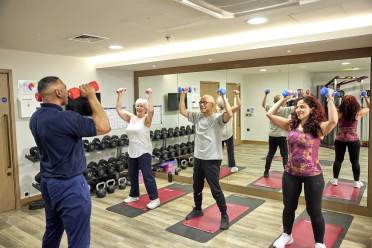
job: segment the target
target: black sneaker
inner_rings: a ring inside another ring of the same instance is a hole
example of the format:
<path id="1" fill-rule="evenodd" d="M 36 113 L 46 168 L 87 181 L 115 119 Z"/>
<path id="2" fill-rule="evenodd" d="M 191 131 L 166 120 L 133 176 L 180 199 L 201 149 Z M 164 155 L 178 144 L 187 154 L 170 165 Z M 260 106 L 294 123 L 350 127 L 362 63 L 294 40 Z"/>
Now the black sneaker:
<path id="1" fill-rule="evenodd" d="M 186 216 L 186 220 L 190 220 L 190 219 L 198 217 L 203 216 L 203 211 L 201 209 L 197 209 L 194 207 L 192 211 Z"/>
<path id="2" fill-rule="evenodd" d="M 263 177 L 264 176 L 266 178 L 270 177 L 269 176 L 269 172 L 270 171 L 266 170 L 265 169 Z"/>
<path id="3" fill-rule="evenodd" d="M 227 214 L 223 214 L 222 216 L 221 214 L 221 220 L 220 229 L 223 230 L 227 230 L 229 227 L 229 218 Z"/>

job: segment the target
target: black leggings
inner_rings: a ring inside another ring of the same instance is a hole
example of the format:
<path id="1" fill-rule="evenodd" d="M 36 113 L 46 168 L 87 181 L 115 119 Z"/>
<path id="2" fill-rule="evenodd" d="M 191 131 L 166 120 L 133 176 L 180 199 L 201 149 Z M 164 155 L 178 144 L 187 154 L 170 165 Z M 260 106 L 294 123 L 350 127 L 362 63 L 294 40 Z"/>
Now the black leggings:
<path id="1" fill-rule="evenodd" d="M 348 149 L 349 155 L 353 173 L 354 181 L 359 181 L 360 175 L 360 166 L 359 161 L 360 147 L 360 143 L 359 141 L 347 142 L 336 140 L 334 144 L 335 146 L 335 161 L 333 165 L 333 177 L 338 179 L 341 168 L 342 163 L 344 159 L 344 157 L 346 150 L 346 146 Z"/>
<path id="2" fill-rule="evenodd" d="M 306 210 L 310 217 L 313 230 L 314 240 L 315 238 L 316 243 L 323 243 L 325 230 L 325 224 L 323 216 L 321 211 L 322 207 L 322 195 L 324 187 L 324 179 L 322 174 L 314 176 L 294 176 L 286 172 L 284 172 L 282 183 L 283 193 L 283 199 L 284 207 L 282 220 L 283 222 L 284 232 L 288 234 L 292 234 L 292 229 L 295 217 L 295 211 L 298 205 L 298 200 L 302 190 L 302 183 L 304 183 L 305 196 L 306 204 Z"/>
<path id="3" fill-rule="evenodd" d="M 265 169 L 267 171 L 269 171 L 271 166 L 272 161 L 278 147 L 279 147 L 281 156 L 282 156 L 283 168 L 286 164 L 287 166 L 288 158 L 288 153 L 287 138 L 285 137 L 277 137 L 269 136 L 269 150 L 266 158 Z"/>

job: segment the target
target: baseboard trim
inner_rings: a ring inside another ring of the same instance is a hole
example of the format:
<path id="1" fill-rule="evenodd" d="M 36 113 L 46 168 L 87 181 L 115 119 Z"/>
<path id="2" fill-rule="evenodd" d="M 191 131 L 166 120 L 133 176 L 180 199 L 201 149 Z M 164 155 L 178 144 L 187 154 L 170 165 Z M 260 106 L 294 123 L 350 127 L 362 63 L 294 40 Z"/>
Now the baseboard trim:
<path id="1" fill-rule="evenodd" d="M 269 143 L 267 141 L 263 141 L 249 140 L 242 140 L 241 142 L 244 144 L 260 144 L 265 145 Z"/>
<path id="2" fill-rule="evenodd" d="M 40 200 L 42 200 L 42 195 L 40 194 L 39 194 L 29 197 L 21 199 L 20 200 L 20 207 L 24 207 L 25 206 L 32 202 Z"/>

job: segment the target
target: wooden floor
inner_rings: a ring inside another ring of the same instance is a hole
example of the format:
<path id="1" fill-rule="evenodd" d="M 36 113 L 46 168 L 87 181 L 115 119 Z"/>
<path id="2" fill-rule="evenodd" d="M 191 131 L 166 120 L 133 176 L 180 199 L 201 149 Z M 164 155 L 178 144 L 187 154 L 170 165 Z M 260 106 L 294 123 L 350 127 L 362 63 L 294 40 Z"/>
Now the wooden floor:
<path id="1" fill-rule="evenodd" d="M 141 247 L 152 248 L 166 248 L 175 247 L 179 248 L 196 247 L 202 247 L 267 248 L 282 231 L 281 221 L 282 203 L 278 201 L 268 200 L 262 205 L 230 227 L 230 229 L 221 233 L 210 241 L 204 244 L 167 232 L 166 228 L 182 220 L 191 209 L 193 202 L 192 193 L 170 202 L 154 210 L 150 211 L 135 218 L 129 218 L 107 211 L 106 208 L 122 201 L 129 193 L 128 188 L 123 191 L 118 191 L 102 199 L 92 198 L 93 205 L 91 223 L 91 247 L 116 247 L 137 248 Z M 10 248 L 15 247 L 41 247 L 41 242 L 44 230 L 44 210 L 33 210 L 23 209 L 0 214 L 0 247 Z M 354 248 L 365 247 L 372 233 L 372 219 L 354 215 L 354 219 L 346 236 L 340 247 L 345 248 Z M 207 187 L 204 191 L 204 207 L 215 203 Z M 158 188 L 166 186 L 168 182 L 157 178 Z M 66 235 L 64 235 L 61 247 L 67 247 Z M 299 214 L 304 210 L 304 206 L 300 205 L 296 213 Z M 145 193 L 143 185 L 141 185 L 141 192 Z M 232 193 L 225 192 L 226 196 Z"/>
<path id="2" fill-rule="evenodd" d="M 247 186 L 263 175 L 265 163 L 264 157 L 266 157 L 268 150 L 268 145 L 264 144 L 242 144 L 235 147 L 235 158 L 238 166 L 244 167 L 245 168 L 237 173 L 224 177 L 221 181 L 230 184 L 242 186 Z M 360 180 L 366 182 L 368 177 L 368 148 L 362 146 L 360 153 L 360 161 L 361 171 Z M 350 162 L 348 152 L 346 152 L 339 178 L 353 180 L 353 176 Z M 319 160 L 325 160 L 334 161 L 334 150 L 321 147 L 319 153 Z M 332 165 L 330 166 L 322 166 L 324 177 L 326 183 L 333 178 Z M 282 162 L 273 161 L 271 167 L 271 171 L 278 171 L 282 172 L 283 170 Z M 180 173 L 181 176 L 192 177 L 192 168 L 188 168 Z M 365 206 L 367 205 L 367 188 L 364 192 L 360 205 Z M 226 148 L 224 151 L 224 157 L 223 164 L 227 164 L 227 159 Z M 275 155 L 280 156 L 279 149 Z"/>

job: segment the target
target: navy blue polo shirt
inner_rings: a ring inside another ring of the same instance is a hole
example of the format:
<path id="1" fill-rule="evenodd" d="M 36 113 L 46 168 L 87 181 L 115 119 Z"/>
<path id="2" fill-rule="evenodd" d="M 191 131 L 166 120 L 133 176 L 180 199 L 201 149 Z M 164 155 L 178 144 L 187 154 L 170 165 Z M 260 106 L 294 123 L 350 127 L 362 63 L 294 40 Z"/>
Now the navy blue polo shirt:
<path id="1" fill-rule="evenodd" d="M 42 103 L 40 108 L 31 117 L 29 126 L 39 149 L 41 158 L 40 165 L 40 172 L 42 177 L 50 177 L 69 178 L 83 173 L 86 167 L 86 162 L 83 145 L 82 137 L 90 137 L 96 135 L 96 129 L 93 120 L 82 116 L 78 113 L 71 111 L 63 111 L 62 107 L 58 105 L 47 103 Z"/>

